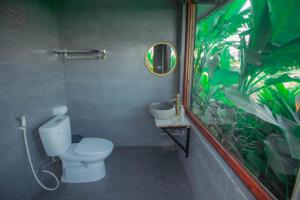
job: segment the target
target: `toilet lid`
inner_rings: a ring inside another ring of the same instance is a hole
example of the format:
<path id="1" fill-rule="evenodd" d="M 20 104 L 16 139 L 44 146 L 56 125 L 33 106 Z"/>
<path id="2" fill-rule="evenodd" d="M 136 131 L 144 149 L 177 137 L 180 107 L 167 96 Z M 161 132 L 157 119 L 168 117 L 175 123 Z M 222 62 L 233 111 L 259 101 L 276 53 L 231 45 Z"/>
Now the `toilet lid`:
<path id="1" fill-rule="evenodd" d="M 98 138 L 85 138 L 81 140 L 74 150 L 77 155 L 84 156 L 91 156 L 96 155 L 107 152 L 107 151 L 111 151 L 113 147 L 113 143 L 110 141 L 106 139 Z"/>

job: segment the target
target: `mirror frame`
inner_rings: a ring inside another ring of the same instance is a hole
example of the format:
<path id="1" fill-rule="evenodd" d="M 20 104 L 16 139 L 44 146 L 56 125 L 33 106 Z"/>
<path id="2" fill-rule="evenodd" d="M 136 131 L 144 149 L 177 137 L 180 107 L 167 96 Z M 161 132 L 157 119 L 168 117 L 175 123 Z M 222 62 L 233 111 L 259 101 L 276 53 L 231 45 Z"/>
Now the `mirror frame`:
<path id="1" fill-rule="evenodd" d="M 148 71 L 157 76 L 164 77 L 162 76 L 166 76 L 170 74 L 177 68 L 178 64 L 178 54 L 176 48 L 174 46 L 167 42 L 159 42 L 152 44 L 147 50 L 144 56 L 144 62 L 148 70 Z M 176 62 L 174 67 L 169 72 L 162 74 L 157 73 L 150 70 L 150 64 L 147 58 L 147 54 L 150 49 L 157 45 L 161 45 L 164 44 L 172 48 L 174 51 L 176 58 Z"/>

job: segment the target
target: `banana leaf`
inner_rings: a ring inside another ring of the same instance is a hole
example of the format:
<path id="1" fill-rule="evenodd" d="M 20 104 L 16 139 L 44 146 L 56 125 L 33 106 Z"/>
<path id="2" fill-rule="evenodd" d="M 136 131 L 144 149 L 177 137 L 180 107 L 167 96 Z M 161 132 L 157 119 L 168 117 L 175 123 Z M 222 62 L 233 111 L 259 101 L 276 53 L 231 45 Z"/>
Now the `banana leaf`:
<path id="1" fill-rule="evenodd" d="M 272 57 L 276 56 L 280 56 L 284 55 L 287 56 L 293 54 L 299 54 L 300 50 L 300 37 L 294 40 L 290 41 L 287 43 L 283 45 L 279 46 L 271 44 L 270 43 L 267 47 L 266 45 L 265 52 L 269 53 L 268 54 L 266 54 Z"/>
<path id="2" fill-rule="evenodd" d="M 276 78 L 268 78 L 261 87 L 256 87 L 258 88 L 253 87 L 253 89 L 249 91 L 248 95 L 253 93 L 261 90 L 267 87 L 275 85 L 284 83 L 289 82 L 296 82 L 300 83 L 300 79 L 298 78 L 292 78 L 286 74 L 284 74 Z"/>
<path id="3" fill-rule="evenodd" d="M 277 178 L 284 184 L 285 192 L 285 199 L 289 199 L 289 196 L 290 176 L 295 176 L 297 173 L 299 162 L 285 155 L 281 155 L 278 151 L 278 147 L 276 143 L 272 138 L 266 138 L 268 139 L 263 141 L 265 146 L 264 148 L 267 159 L 268 164 L 271 168 Z"/>
<path id="4" fill-rule="evenodd" d="M 290 42 L 282 46 L 278 47 L 277 47 L 273 45 L 268 45 L 265 50 L 265 54 L 263 52 L 262 59 L 265 66 L 276 68 L 272 71 L 276 71 L 275 69 L 284 69 L 288 71 L 289 69 L 290 68 L 296 66 L 300 66 L 300 55 L 299 57 L 300 51 L 300 39 L 298 39 Z"/>
<path id="5" fill-rule="evenodd" d="M 271 112 L 266 106 L 262 106 L 253 101 L 249 96 L 247 96 L 241 92 L 240 91 L 229 88 L 226 88 L 225 90 L 225 94 L 228 99 L 238 108 L 248 113 L 250 113 L 263 120 L 272 124 L 277 125 L 278 125 L 277 121 L 274 118 Z"/>
<path id="6" fill-rule="evenodd" d="M 213 77 L 212 78 L 211 84 L 214 85 L 223 85 L 227 87 L 231 86 L 238 83 L 239 79 L 240 76 L 238 72 L 222 69 L 217 69 L 214 73 Z"/>
<path id="7" fill-rule="evenodd" d="M 256 149 L 254 150 L 249 151 L 249 152 L 246 157 L 247 157 L 247 166 L 254 168 L 252 171 L 258 175 L 255 176 L 257 176 L 266 169 L 266 165 L 265 161 L 261 159 L 260 155 L 259 155 L 257 150 Z"/>
<path id="8" fill-rule="evenodd" d="M 267 159 L 268 164 L 272 169 L 278 179 L 287 186 L 289 185 L 288 175 L 296 175 L 297 172 L 298 162 L 284 155 L 279 154 L 278 152 L 278 148 L 276 144 L 276 142 L 272 141 L 271 138 L 266 138 L 268 139 L 263 141 L 265 146 L 264 149 Z"/>
<path id="9" fill-rule="evenodd" d="M 221 57 L 220 62 L 220 68 L 223 69 L 230 70 L 230 54 L 228 46 L 226 46 L 223 50 L 220 57 Z"/>
<path id="10" fill-rule="evenodd" d="M 296 121 L 297 119 L 296 115 L 297 114 L 292 111 L 296 109 L 295 106 L 295 97 L 297 93 L 298 95 L 297 90 L 299 93 L 299 90 L 292 89 L 288 89 L 282 84 L 277 84 L 272 87 L 268 87 L 261 90 L 259 92 L 257 95 L 258 98 L 257 98 L 260 103 L 263 104 L 267 105 L 270 110 L 272 110 L 273 116 L 280 115 L 281 115 L 291 120 Z"/>
<path id="11" fill-rule="evenodd" d="M 292 78 L 287 75 L 288 74 L 284 74 L 279 77 L 277 78 L 271 78 L 265 81 L 264 84 L 266 86 L 277 85 L 275 84 L 290 82 L 296 82 L 300 83 L 300 79 L 296 78 Z"/>
<path id="12" fill-rule="evenodd" d="M 286 139 L 288 143 L 292 158 L 299 160 L 300 160 L 300 125 L 290 120 L 289 120 L 282 116 L 277 116 L 278 123 L 283 130 L 284 136 Z"/>
<path id="13" fill-rule="evenodd" d="M 261 50 L 263 50 L 271 38 L 271 21 L 270 21 L 268 5 L 266 0 L 251 0 L 252 10 L 252 14 L 251 16 L 253 23 L 251 31 L 251 34 L 249 47 L 248 54 L 253 56 L 251 59 L 250 57 L 247 59 L 254 61 L 252 60 L 256 60 L 253 57 L 258 54 Z"/>
<path id="14" fill-rule="evenodd" d="M 270 16 L 272 28 L 272 37 L 271 42 L 277 45 L 281 45 L 300 37 L 300 23 L 298 23 L 299 15 L 300 1 L 298 0 L 285 0 L 284 2 L 279 0 L 268 0 L 268 3 L 271 15 Z"/>

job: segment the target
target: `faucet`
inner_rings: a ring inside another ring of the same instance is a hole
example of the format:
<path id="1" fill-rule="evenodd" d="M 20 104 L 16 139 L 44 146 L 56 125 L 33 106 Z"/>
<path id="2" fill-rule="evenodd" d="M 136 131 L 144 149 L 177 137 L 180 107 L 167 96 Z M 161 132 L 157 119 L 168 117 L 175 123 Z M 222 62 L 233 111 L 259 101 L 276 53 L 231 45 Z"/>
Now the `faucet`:
<path id="1" fill-rule="evenodd" d="M 175 102 L 173 101 L 177 102 L 175 104 L 176 114 L 177 116 L 181 113 L 179 112 L 180 108 L 180 94 L 177 94 L 175 99 L 172 99 L 168 101 L 171 102 Z"/>

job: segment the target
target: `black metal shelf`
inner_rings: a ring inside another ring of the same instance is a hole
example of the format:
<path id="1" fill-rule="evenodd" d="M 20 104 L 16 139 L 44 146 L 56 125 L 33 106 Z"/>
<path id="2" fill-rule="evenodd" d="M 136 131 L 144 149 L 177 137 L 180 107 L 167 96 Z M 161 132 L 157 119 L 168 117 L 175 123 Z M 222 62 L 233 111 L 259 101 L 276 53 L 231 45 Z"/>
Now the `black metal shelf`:
<path id="1" fill-rule="evenodd" d="M 183 126 L 181 127 L 160 127 L 160 129 L 164 131 L 180 148 L 180 149 L 184 151 L 185 153 L 186 158 L 188 158 L 189 154 L 190 138 L 190 126 Z M 186 129 L 185 136 L 185 142 L 184 146 L 180 141 L 177 140 L 175 136 L 173 136 L 171 132 L 168 130 L 173 129 L 177 129 L 179 128 Z"/>

